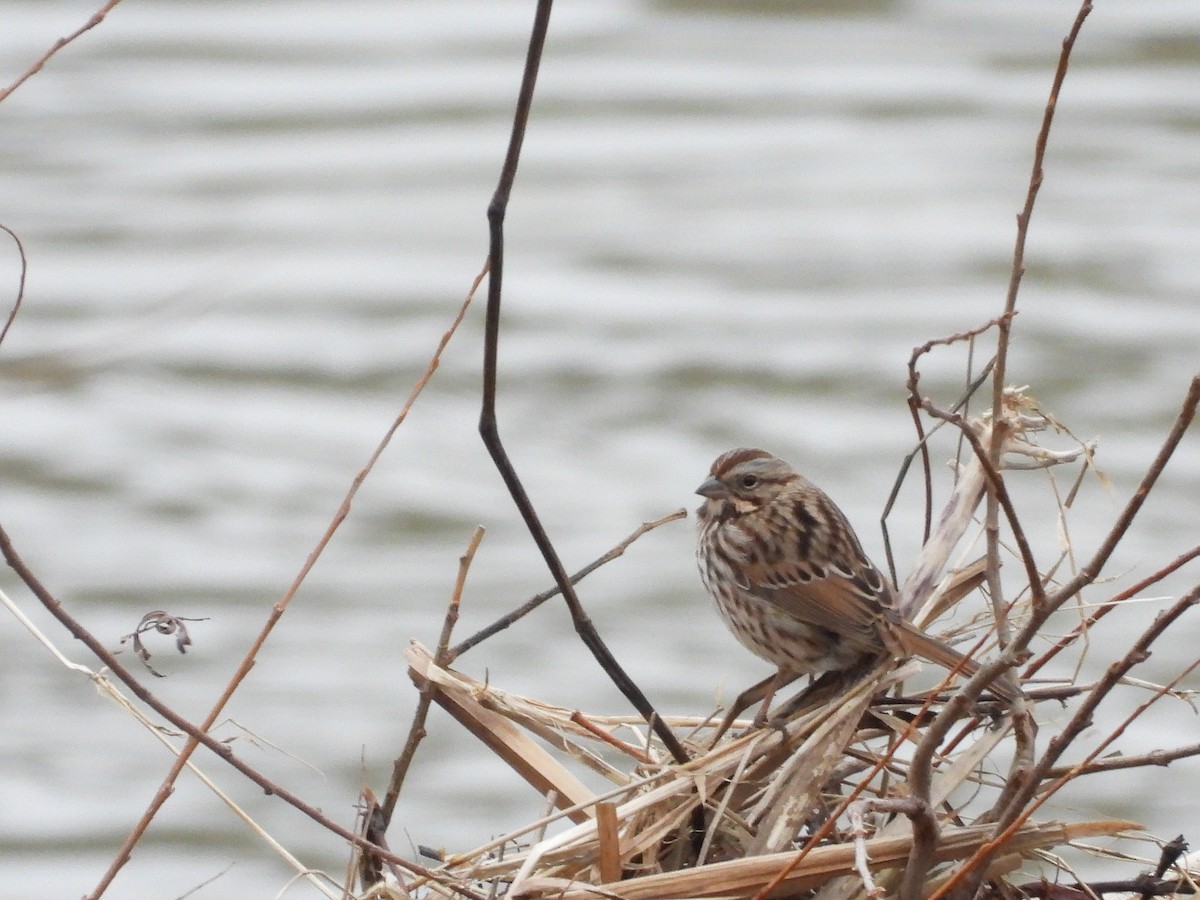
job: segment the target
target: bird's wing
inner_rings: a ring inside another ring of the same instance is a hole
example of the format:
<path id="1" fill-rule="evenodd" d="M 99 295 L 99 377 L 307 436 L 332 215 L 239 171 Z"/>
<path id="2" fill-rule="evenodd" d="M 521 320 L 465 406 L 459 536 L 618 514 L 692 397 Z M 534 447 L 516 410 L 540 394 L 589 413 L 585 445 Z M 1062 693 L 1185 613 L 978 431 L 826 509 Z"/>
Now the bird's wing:
<path id="1" fill-rule="evenodd" d="M 868 561 L 860 571 L 845 572 L 792 562 L 748 564 L 744 569 L 747 579 L 746 589 L 769 602 L 778 610 L 799 621 L 840 635 L 865 651 L 876 651 L 882 648 L 883 607 L 889 605 L 891 595 L 878 571 Z"/>
<path id="2" fill-rule="evenodd" d="M 780 612 L 801 622 L 836 633 L 865 651 L 875 651 L 891 645 L 885 621 L 894 599 L 891 587 L 867 557 L 845 516 L 825 493 L 806 480 L 798 477 L 794 487 L 776 498 L 768 509 L 745 526 L 745 542 L 739 542 L 742 555 L 737 568 L 746 590 L 767 601 Z"/>

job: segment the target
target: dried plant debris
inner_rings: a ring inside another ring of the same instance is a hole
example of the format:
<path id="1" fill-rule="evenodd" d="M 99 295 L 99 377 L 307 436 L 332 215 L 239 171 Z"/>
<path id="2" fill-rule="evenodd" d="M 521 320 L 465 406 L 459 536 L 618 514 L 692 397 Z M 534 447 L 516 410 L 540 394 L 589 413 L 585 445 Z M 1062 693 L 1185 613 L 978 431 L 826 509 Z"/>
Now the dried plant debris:
<path id="1" fill-rule="evenodd" d="M 131 642 L 136 655 L 151 673 L 157 677 L 165 677 L 150 665 L 151 652 L 142 639 L 143 634 L 151 631 L 164 635 L 174 635 L 176 648 L 180 654 L 185 654 L 192 643 L 185 622 L 207 621 L 207 618 L 194 618 L 175 616 L 159 609 L 145 614 L 134 631 L 122 637 L 118 647 L 113 653 L 122 653 Z"/>
<path id="2" fill-rule="evenodd" d="M 445 855 L 440 870 L 478 888 L 483 883 L 510 897 L 751 897 L 778 878 L 768 897 L 824 888 L 830 898 L 840 894 L 839 881 L 862 888 L 867 871 L 875 884 L 894 891 L 918 839 L 900 800 L 917 733 L 902 707 L 883 697 L 895 674 L 867 671 L 846 685 L 838 702 L 800 712 L 789 720 L 706 745 L 720 718 L 667 717 L 694 756 L 686 766 L 678 766 L 636 718 L 592 716 L 520 696 L 436 665 L 427 650 L 416 643 L 409 650 L 410 674 L 418 685 L 436 687 L 435 700 L 514 769 L 538 793 L 552 799 L 558 811 L 467 853 Z M 988 772 L 987 756 L 1012 733 L 1008 725 L 968 716 L 954 750 L 938 758 L 928 811 L 936 832 L 926 884 L 945 879 L 996 836 L 994 825 L 969 821 L 981 795 L 999 789 L 998 779 Z M 1033 851 L 1053 848 L 1083 837 L 1117 834 L 1138 826 L 1120 819 L 1069 823 L 1028 821 L 1008 835 L 986 869 L 986 877 L 997 877 Z M 613 788 L 599 793 L 584 786 L 571 767 L 582 766 L 604 776 Z M 691 833 L 694 809 L 704 809 L 705 833 Z M 847 812 L 847 798 L 870 798 Z"/>

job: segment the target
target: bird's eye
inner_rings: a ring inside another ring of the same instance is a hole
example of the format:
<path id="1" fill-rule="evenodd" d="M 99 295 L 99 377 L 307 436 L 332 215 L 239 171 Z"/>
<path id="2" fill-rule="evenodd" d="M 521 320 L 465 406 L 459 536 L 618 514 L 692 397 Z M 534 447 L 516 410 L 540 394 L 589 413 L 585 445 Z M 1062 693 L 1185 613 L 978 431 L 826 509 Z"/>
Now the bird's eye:
<path id="1" fill-rule="evenodd" d="M 741 477 L 740 481 L 742 486 L 748 489 L 753 488 L 758 484 L 759 480 L 757 476 L 752 474 L 748 474 Z"/>

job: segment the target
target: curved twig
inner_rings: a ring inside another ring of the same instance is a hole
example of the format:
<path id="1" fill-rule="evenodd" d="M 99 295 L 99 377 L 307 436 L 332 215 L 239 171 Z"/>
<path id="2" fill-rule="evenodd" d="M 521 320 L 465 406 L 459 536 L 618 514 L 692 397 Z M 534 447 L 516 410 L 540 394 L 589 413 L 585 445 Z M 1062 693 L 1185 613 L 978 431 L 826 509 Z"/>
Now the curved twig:
<path id="1" fill-rule="evenodd" d="M 28 265 L 23 243 L 14 231 L 6 225 L 0 224 L 0 229 L 7 233 L 15 243 L 20 259 L 20 272 L 18 280 L 18 287 L 17 296 L 6 320 L 0 331 L 0 344 L 1 346 L 20 309 L 23 301 Z"/>
<path id="2" fill-rule="evenodd" d="M 943 424 L 936 424 L 927 433 L 920 418 L 922 403 L 918 390 L 920 374 L 916 367 L 917 360 L 936 346 L 947 345 L 963 340 L 971 340 L 997 323 L 995 319 L 976 329 L 929 341 L 913 350 L 908 363 L 909 377 L 906 384 L 908 391 L 907 401 L 917 437 L 917 445 L 903 459 L 882 513 L 880 523 L 889 574 L 894 584 L 898 583 L 897 572 L 887 521 L 912 463 L 919 453 L 921 457 L 924 488 L 925 516 L 922 545 L 928 542 L 932 529 L 933 506 L 932 487 L 932 468 L 928 450 L 928 441 Z M 968 404 L 971 398 L 992 372 L 994 359 L 989 361 L 980 374 L 969 383 L 964 393 L 951 408 L 951 412 L 957 412 Z"/>

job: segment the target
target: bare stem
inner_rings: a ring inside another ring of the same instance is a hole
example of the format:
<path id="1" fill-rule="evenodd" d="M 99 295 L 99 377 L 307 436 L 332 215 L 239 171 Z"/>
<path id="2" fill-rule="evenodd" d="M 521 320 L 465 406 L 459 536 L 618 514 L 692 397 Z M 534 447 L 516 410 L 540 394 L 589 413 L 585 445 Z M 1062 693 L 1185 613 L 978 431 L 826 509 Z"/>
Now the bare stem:
<path id="1" fill-rule="evenodd" d="M 56 53 L 88 31 L 99 25 L 120 0 L 108 0 L 102 7 L 95 12 L 84 25 L 71 34 L 59 39 L 38 59 L 32 64 L 6 88 L 0 90 L 0 102 L 2 102 L 27 80 L 39 72 Z"/>
<path id="2" fill-rule="evenodd" d="M 436 686 L 429 681 L 421 690 L 412 724 L 402 752 L 395 762 L 392 777 L 381 809 L 383 831 L 389 826 L 403 784 L 419 744 L 426 735 L 425 724 Z M 475 529 L 466 551 L 460 558 L 458 575 L 449 604 L 433 662 L 440 668 L 446 666 L 450 657 L 449 642 L 453 628 L 457 621 L 462 593 L 468 571 L 484 535 L 484 528 L 480 526 Z"/>

